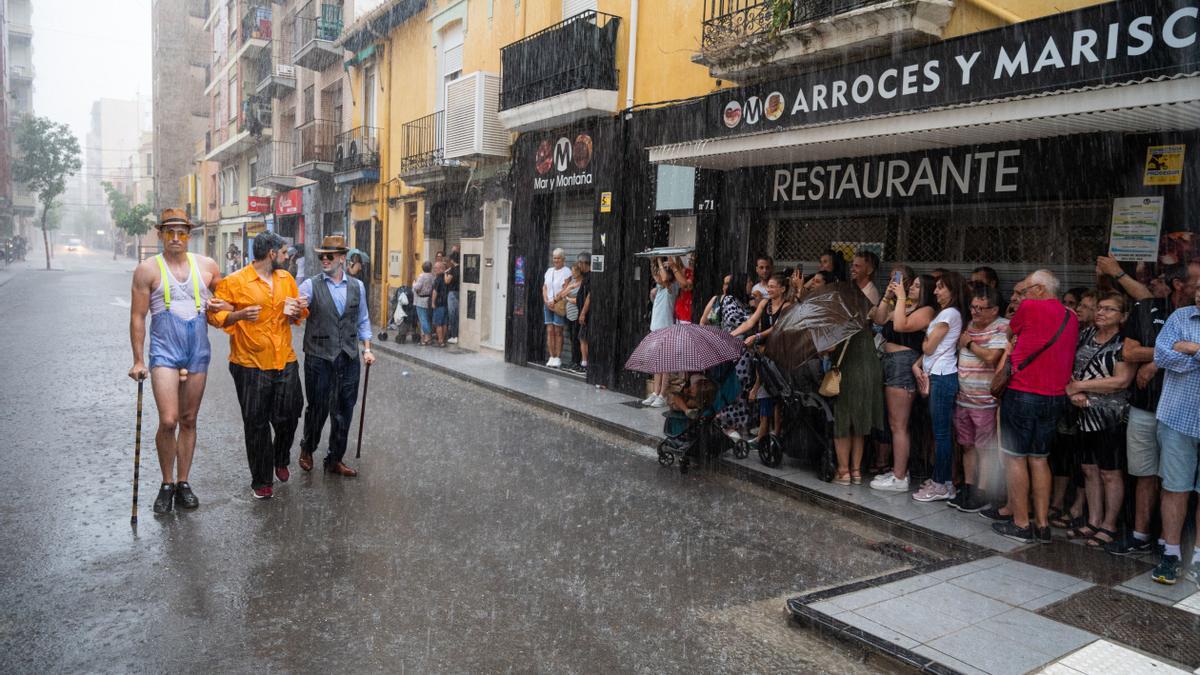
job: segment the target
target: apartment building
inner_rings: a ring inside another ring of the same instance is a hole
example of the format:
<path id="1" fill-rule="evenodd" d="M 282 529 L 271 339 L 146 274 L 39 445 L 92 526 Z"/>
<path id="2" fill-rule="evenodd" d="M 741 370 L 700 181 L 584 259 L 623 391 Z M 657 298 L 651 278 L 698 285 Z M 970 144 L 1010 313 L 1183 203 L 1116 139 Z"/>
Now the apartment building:
<path id="1" fill-rule="evenodd" d="M 0 72 L 4 82 L 0 88 L 0 121 L 5 128 L 0 131 L 0 219 L 0 237 L 19 234 L 30 239 L 33 228 L 33 219 L 38 207 L 36 196 L 21 185 L 14 185 L 12 178 L 12 165 L 20 159 L 15 156 L 11 129 L 22 116 L 33 114 L 34 71 L 32 57 L 33 51 L 32 0 L 5 0 L 0 11 L 4 12 L 0 26 Z"/>
<path id="2" fill-rule="evenodd" d="M 131 200 L 136 198 L 136 186 L 144 170 L 144 142 L 151 141 L 152 136 L 145 136 L 151 125 L 149 99 L 133 100 L 103 98 L 92 102 L 89 128 L 83 146 L 83 172 L 86 203 L 90 205 L 108 204 L 103 187 L 104 182 L 112 183 L 115 188 L 129 196 Z M 103 229 L 113 230 L 111 215 L 106 207 L 103 214 Z"/>

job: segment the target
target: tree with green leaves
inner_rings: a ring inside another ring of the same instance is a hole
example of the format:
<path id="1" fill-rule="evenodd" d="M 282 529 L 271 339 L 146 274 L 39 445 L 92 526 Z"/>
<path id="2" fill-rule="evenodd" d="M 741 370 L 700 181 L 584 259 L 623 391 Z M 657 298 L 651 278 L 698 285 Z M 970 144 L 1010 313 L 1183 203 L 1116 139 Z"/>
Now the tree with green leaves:
<path id="1" fill-rule="evenodd" d="M 112 218 L 116 227 L 131 236 L 135 237 L 137 249 L 140 249 L 140 237 L 149 231 L 153 211 L 150 201 L 139 204 L 133 204 L 131 199 L 126 193 L 122 192 L 109 182 L 104 182 L 102 185 L 107 197 Z"/>
<path id="2" fill-rule="evenodd" d="M 48 218 L 53 210 L 55 201 L 65 190 L 66 177 L 74 175 L 81 167 L 79 142 L 68 126 L 43 117 L 29 115 L 22 118 L 15 128 L 14 135 L 19 157 L 14 163 L 13 171 L 14 179 L 36 194 L 42 206 L 41 225 L 46 256 L 46 269 L 50 269 L 50 250 L 48 230 L 49 225 Z"/>

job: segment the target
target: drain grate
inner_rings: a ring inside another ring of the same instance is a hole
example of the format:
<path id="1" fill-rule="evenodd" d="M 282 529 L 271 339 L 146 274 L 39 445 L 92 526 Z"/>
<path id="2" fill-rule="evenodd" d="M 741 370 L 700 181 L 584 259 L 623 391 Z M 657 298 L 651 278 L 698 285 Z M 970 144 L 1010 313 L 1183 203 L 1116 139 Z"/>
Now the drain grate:
<path id="1" fill-rule="evenodd" d="M 1084 579 L 1095 584 L 1107 586 L 1114 586 L 1148 572 L 1153 566 L 1136 557 L 1122 557 L 1110 555 L 1083 546 L 1056 542 L 1053 546 L 1028 547 L 1010 554 L 1011 559 Z"/>
<path id="2" fill-rule="evenodd" d="M 1186 665 L 1190 670 L 1200 666 L 1200 616 L 1153 602 L 1122 592 L 1098 586 L 1086 590 L 1040 611 L 1042 615 L 1166 659 Z"/>
<path id="3" fill-rule="evenodd" d="M 911 545 L 893 541 L 884 541 L 871 544 L 870 548 L 877 553 L 911 565 L 915 567 L 920 567 L 937 563 L 944 559 Z"/>

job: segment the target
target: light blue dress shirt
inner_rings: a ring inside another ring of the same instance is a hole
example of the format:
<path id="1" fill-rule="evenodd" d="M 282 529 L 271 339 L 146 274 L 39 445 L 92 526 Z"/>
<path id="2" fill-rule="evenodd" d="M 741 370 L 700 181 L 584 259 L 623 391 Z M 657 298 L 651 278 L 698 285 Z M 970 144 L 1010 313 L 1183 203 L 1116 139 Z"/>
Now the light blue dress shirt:
<path id="1" fill-rule="evenodd" d="M 1200 352 L 1190 356 L 1174 350 L 1173 345 L 1180 340 L 1200 343 L 1200 308 L 1192 306 L 1178 309 L 1168 318 L 1155 343 L 1155 362 L 1165 373 L 1162 393 L 1156 412 L 1157 419 L 1176 431 L 1194 438 L 1200 438 L 1200 380 Z"/>
<path id="2" fill-rule="evenodd" d="M 364 286 L 361 281 L 343 273 L 342 282 L 335 282 L 332 277 L 326 275 L 323 277 L 332 297 L 339 316 L 344 314 L 348 284 L 352 280 L 359 288 L 360 299 L 358 317 L 358 339 L 363 341 L 370 340 L 372 335 L 367 299 Z M 304 280 L 299 287 L 299 295 L 307 300 L 311 308 L 313 296 L 313 286 L 314 276 Z"/>

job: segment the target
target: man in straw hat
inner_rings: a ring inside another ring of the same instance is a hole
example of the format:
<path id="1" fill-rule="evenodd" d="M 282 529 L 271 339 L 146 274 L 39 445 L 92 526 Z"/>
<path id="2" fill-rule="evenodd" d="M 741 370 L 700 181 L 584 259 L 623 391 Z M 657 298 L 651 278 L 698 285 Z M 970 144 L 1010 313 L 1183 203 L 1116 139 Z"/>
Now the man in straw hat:
<path id="1" fill-rule="evenodd" d="M 272 498 L 274 479 L 285 483 L 289 477 L 290 450 L 303 406 L 303 398 L 296 355 L 292 346 L 291 326 L 303 320 L 307 313 L 293 277 L 286 271 L 288 243 L 278 235 L 269 231 L 258 234 L 253 241 L 253 263 L 220 280 L 214 295 L 224 304 L 210 315 L 210 322 L 230 334 L 230 366 L 242 415 L 253 496 L 258 499 Z"/>
<path id="2" fill-rule="evenodd" d="M 134 271 L 130 315 L 130 337 L 134 361 L 128 375 L 135 380 L 149 379 L 160 416 L 155 442 L 163 479 L 152 510 L 157 514 L 171 512 L 175 504 L 184 509 L 195 509 L 200 504 L 188 481 L 196 442 L 196 420 L 204 391 L 211 352 L 205 315 L 219 278 L 218 264 L 210 258 L 189 253 L 187 248 L 191 230 L 194 226 L 183 209 L 169 208 L 162 211 L 157 227 L 164 252 L 141 262 Z M 147 311 L 150 316 L 149 368 L 143 358 Z"/>
<path id="3" fill-rule="evenodd" d="M 313 468 L 313 457 L 327 417 L 331 420 L 328 451 L 324 461 L 325 471 L 347 477 L 357 477 L 357 471 L 347 466 L 343 461 L 357 397 L 360 372 L 358 342 L 362 343 L 362 361 L 369 366 L 375 361 L 371 349 L 371 329 L 365 287 L 361 281 L 347 274 L 346 263 L 348 249 L 343 235 L 325 236 L 321 245 L 315 248 L 323 272 L 305 280 L 299 290 L 300 296 L 307 301 L 309 309 L 303 344 L 305 385 L 307 399 L 299 464 L 306 472 Z"/>

